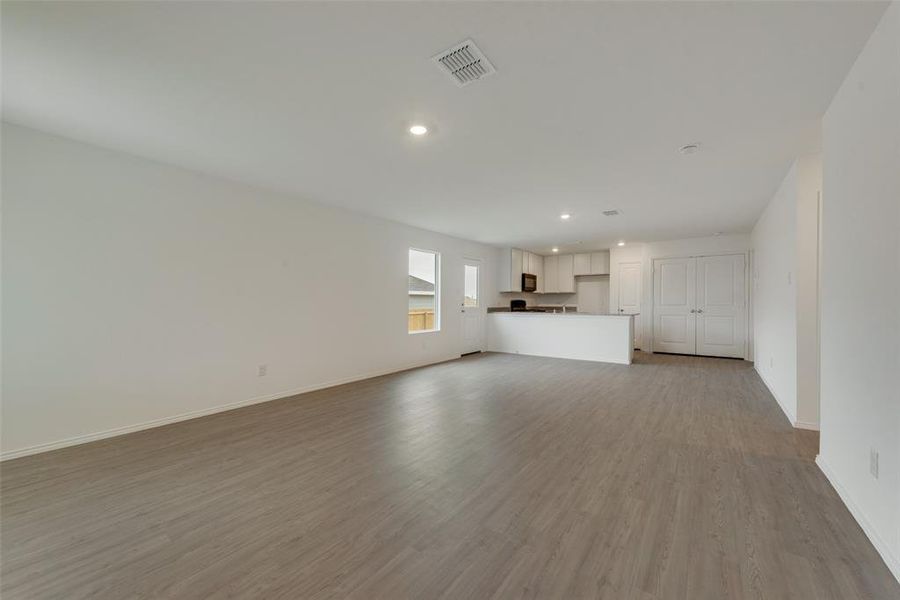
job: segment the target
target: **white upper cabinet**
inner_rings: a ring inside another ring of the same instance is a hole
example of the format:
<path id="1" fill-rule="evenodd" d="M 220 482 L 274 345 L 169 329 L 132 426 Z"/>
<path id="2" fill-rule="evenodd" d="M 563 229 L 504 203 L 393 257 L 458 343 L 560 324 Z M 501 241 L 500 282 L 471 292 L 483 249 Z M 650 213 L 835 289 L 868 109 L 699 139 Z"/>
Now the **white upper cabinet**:
<path id="1" fill-rule="evenodd" d="M 558 291 L 562 293 L 575 293 L 574 255 L 560 255 L 558 263 Z"/>
<path id="2" fill-rule="evenodd" d="M 554 255 L 545 257 L 543 260 L 544 274 L 543 281 L 543 293 L 575 293 L 574 259 L 574 255 Z"/>
<path id="3" fill-rule="evenodd" d="M 499 267 L 499 291 L 504 292 L 522 292 L 522 280 L 524 252 L 520 249 L 510 248 L 501 250 L 502 253 Z"/>
<path id="4" fill-rule="evenodd" d="M 558 273 L 559 257 L 556 255 L 544 257 L 544 287 L 543 291 L 546 293 L 553 293 L 558 292 Z"/>
<path id="5" fill-rule="evenodd" d="M 610 271 L 610 259 L 609 251 L 599 251 L 597 252 L 574 254 L 574 276 L 599 275 L 609 275 Z"/>
<path id="6" fill-rule="evenodd" d="M 543 261 L 539 261 L 540 257 L 532 253 L 526 251 L 524 252 L 523 267 L 523 272 L 530 274 L 536 274 L 537 268 L 537 263 Z"/>
<path id="7" fill-rule="evenodd" d="M 591 265 L 591 254 L 587 253 L 574 254 L 574 274 L 575 276 L 592 274 Z"/>
<path id="8" fill-rule="evenodd" d="M 595 275 L 610 275 L 610 255 L 609 251 L 602 251 L 600 252 L 594 252 L 590 254 L 590 274 Z"/>
<path id="9" fill-rule="evenodd" d="M 534 269 L 533 273 L 537 278 L 537 285 L 536 292 L 540 293 L 544 292 L 544 257 L 537 255 L 532 255 L 534 262 Z"/>

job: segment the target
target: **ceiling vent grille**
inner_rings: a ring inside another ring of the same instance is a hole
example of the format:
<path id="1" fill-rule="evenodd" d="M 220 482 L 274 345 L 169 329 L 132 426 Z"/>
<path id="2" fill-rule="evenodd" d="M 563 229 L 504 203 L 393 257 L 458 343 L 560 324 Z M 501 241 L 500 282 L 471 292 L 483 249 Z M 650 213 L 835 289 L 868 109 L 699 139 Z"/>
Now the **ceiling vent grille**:
<path id="1" fill-rule="evenodd" d="M 620 215 L 618 210 L 606 210 L 601 212 L 603 215 L 608 217 Z"/>
<path id="2" fill-rule="evenodd" d="M 496 72 L 495 68 L 471 39 L 470 39 L 434 56 L 433 60 L 440 66 L 441 70 L 448 74 L 459 87 L 463 87 L 471 83 Z"/>

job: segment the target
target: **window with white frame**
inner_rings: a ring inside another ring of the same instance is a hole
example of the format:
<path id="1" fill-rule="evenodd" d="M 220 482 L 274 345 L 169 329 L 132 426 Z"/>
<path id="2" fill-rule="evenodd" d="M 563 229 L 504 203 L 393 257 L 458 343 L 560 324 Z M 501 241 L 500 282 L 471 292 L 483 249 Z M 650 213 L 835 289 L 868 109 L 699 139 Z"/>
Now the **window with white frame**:
<path id="1" fill-rule="evenodd" d="M 440 330 L 440 254 L 432 251 L 409 248 L 408 280 L 408 333 L 414 333 L 436 331 Z"/>

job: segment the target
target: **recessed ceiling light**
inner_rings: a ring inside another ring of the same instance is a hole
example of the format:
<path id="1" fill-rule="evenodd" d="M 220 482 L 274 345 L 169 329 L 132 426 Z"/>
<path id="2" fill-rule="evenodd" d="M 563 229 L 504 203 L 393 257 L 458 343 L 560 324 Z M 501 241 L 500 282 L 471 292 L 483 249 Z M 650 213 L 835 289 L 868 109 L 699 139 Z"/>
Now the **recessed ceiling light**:
<path id="1" fill-rule="evenodd" d="M 625 241 L 619 241 L 617 245 L 621 247 L 625 245 Z"/>
<path id="2" fill-rule="evenodd" d="M 557 247 L 553 247 L 551 251 L 555 253 L 559 251 L 559 248 Z"/>
<path id="3" fill-rule="evenodd" d="M 571 215 L 567 213 L 564 213 L 560 215 L 560 219 L 563 220 L 567 220 L 571 218 Z"/>
<path id="4" fill-rule="evenodd" d="M 423 125 L 414 125 L 409 128 L 409 132 L 414 135 L 419 136 L 426 134 L 429 130 Z"/>
<path id="5" fill-rule="evenodd" d="M 693 143 L 689 143 L 679 148 L 679 152 L 684 155 L 688 155 L 696 153 L 700 150 L 700 144 L 697 142 Z"/>

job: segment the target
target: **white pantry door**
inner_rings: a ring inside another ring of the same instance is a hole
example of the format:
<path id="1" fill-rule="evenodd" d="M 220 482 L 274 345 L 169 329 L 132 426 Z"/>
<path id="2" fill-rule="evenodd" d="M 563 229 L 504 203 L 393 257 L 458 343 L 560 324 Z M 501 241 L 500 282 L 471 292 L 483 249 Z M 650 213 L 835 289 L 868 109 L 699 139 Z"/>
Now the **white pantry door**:
<path id="1" fill-rule="evenodd" d="M 461 354 L 468 354 L 482 351 L 484 346 L 484 310 L 480 284 L 481 274 L 481 262 L 473 259 L 466 259 L 463 266 L 463 286 L 464 292 L 461 304 L 462 338 L 462 347 Z"/>
<path id="2" fill-rule="evenodd" d="M 745 255 L 725 255 L 723 256 L 709 256 L 697 258 L 697 354 L 701 355 L 743 358 L 746 338 L 746 308 Z"/>
<path id="3" fill-rule="evenodd" d="M 619 313 L 635 314 L 634 321 L 634 348 L 641 348 L 642 341 L 641 308 L 641 262 L 632 262 L 630 263 L 619 263 L 617 309 Z"/>
<path id="4" fill-rule="evenodd" d="M 653 325 L 653 351 L 692 354 L 696 353 L 696 259 L 692 258 L 656 259 L 653 264 L 654 290 Z"/>

